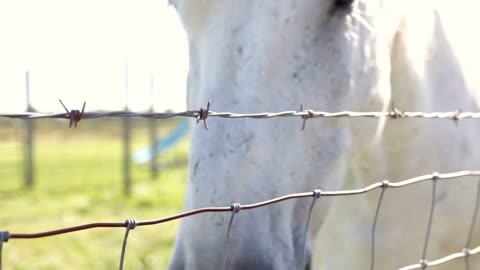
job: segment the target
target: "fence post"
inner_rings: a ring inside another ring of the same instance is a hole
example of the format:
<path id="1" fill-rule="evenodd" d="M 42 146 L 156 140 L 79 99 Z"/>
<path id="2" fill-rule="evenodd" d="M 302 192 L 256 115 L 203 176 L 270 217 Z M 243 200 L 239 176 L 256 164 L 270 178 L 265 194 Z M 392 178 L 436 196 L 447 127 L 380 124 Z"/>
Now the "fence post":
<path id="1" fill-rule="evenodd" d="M 152 118 L 151 118 L 147 121 L 149 121 L 149 132 L 150 144 L 152 152 L 152 156 L 150 162 L 151 177 L 153 181 L 157 178 L 158 174 L 158 167 L 156 155 L 157 150 L 156 144 L 157 134 L 156 123 L 157 123 L 156 119 Z M 151 100 L 150 111 L 152 114 L 154 111 L 154 79 L 153 74 L 151 74 L 150 81 Z"/>
<path id="2" fill-rule="evenodd" d="M 124 152 L 123 167 L 124 195 L 129 196 L 131 193 L 131 174 L 130 165 L 131 155 L 130 146 L 131 128 L 130 117 L 123 117 L 123 148 Z M 124 110 L 129 112 L 128 93 L 128 62 L 125 62 L 125 105 Z"/>
<path id="3" fill-rule="evenodd" d="M 33 138 L 34 134 L 34 123 L 31 119 L 27 119 L 23 121 L 25 125 L 24 136 L 24 182 L 25 188 L 30 189 L 33 187 L 34 181 L 34 171 L 33 152 L 34 142 Z M 30 80 L 29 71 L 26 71 L 25 75 L 26 97 L 26 112 L 33 112 L 34 110 L 31 104 L 30 95 Z"/>

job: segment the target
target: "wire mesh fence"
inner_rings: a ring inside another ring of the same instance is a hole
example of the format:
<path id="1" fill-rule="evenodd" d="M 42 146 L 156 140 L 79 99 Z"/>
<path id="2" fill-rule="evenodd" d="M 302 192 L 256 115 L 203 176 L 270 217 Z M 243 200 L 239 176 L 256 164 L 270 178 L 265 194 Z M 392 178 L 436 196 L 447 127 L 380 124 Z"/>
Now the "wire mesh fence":
<path id="1" fill-rule="evenodd" d="M 400 270 L 417 269 L 425 269 L 426 267 L 438 265 L 454 259 L 465 258 L 466 264 L 466 269 L 469 270 L 469 260 L 470 256 L 480 253 L 480 246 L 473 248 L 470 247 L 475 227 L 480 201 L 480 181 L 478 181 L 478 187 L 476 193 L 476 201 L 472 216 L 470 229 L 467 236 L 467 240 L 463 250 L 431 261 L 427 260 L 426 255 L 429 243 L 430 232 L 432 226 L 436 203 L 435 198 L 436 183 L 440 180 L 454 179 L 467 176 L 474 177 L 480 177 L 480 171 L 461 171 L 443 174 L 435 173 L 416 177 L 398 182 L 392 182 L 385 180 L 370 185 L 360 189 L 333 191 L 323 191 L 318 189 L 311 192 L 295 193 L 252 204 L 243 204 L 235 203 L 230 206 L 220 207 L 209 207 L 197 209 L 162 218 L 152 220 L 138 221 L 134 219 L 128 219 L 124 222 L 102 222 L 86 224 L 37 233 L 12 233 L 8 231 L 0 231 L 0 253 L 2 250 L 2 244 L 13 239 L 31 239 L 47 237 L 70 233 L 97 228 L 126 228 L 120 257 L 119 268 L 122 269 L 123 263 L 129 231 L 141 226 L 149 226 L 163 223 L 199 214 L 211 212 L 231 212 L 232 214 L 228 227 L 222 269 L 225 269 L 226 262 L 228 258 L 228 241 L 235 215 L 241 211 L 264 207 L 284 201 L 289 200 L 312 197 L 313 199 L 308 215 L 305 230 L 308 230 L 308 226 L 314 204 L 320 197 L 343 196 L 348 196 L 362 194 L 378 189 L 382 190 L 372 224 L 371 239 L 371 269 L 375 269 L 375 235 L 378 216 L 380 212 L 385 190 L 392 188 L 399 188 L 427 181 L 432 181 L 432 190 L 431 205 L 423 250 L 421 257 L 420 263 L 406 266 Z M 0 254 L 0 264 L 1 262 L 1 252 Z"/>
<path id="2" fill-rule="evenodd" d="M 421 258 L 420 263 L 405 266 L 400 270 L 421 269 L 445 263 L 452 260 L 461 258 L 465 258 L 465 269 L 470 270 L 469 258 L 473 255 L 480 253 L 480 246 L 471 247 L 480 203 L 480 179 L 478 184 L 474 209 L 472 214 L 471 223 L 464 249 L 433 260 L 428 260 L 426 256 L 430 240 L 430 234 L 434 218 L 436 202 L 436 186 L 438 181 L 463 177 L 480 177 L 480 171 L 461 171 L 442 174 L 436 173 L 420 176 L 397 182 L 392 182 L 384 180 L 359 189 L 334 191 L 323 191 L 319 189 L 309 192 L 295 193 L 252 204 L 245 204 L 235 203 L 230 206 L 201 208 L 153 220 L 136 221 L 135 219 L 128 219 L 123 222 L 98 222 L 41 232 L 29 233 L 19 233 L 7 231 L 0 231 L 0 270 L 2 269 L 2 252 L 3 244 L 13 239 L 30 239 L 47 237 L 97 228 L 126 228 L 119 263 L 119 269 L 123 269 L 123 263 L 125 256 L 129 231 L 141 226 L 147 226 L 159 224 L 199 214 L 213 212 L 232 212 L 228 227 L 221 269 L 226 269 L 228 255 L 230 234 L 235 215 L 241 211 L 249 210 L 275 204 L 283 201 L 309 197 L 313 198 L 305 225 L 303 244 L 305 244 L 307 232 L 313 209 L 317 200 L 322 197 L 341 196 L 349 196 L 367 193 L 377 189 L 381 190 L 372 224 L 371 235 L 371 259 L 370 269 L 375 269 L 376 235 L 377 222 L 386 190 L 392 188 L 399 188 L 427 181 L 432 181 L 431 203 L 422 254 L 418 254 Z M 353 112 L 349 111 L 335 112 L 324 112 L 309 110 L 304 111 L 302 107 L 299 111 L 287 111 L 272 113 L 258 113 L 246 114 L 226 112 L 214 112 L 210 110 L 210 100 L 207 106 L 194 111 L 187 111 L 175 113 L 137 113 L 125 111 L 101 112 L 85 112 L 85 102 L 81 110 L 69 110 L 63 105 L 66 113 L 16 113 L 0 114 L 0 117 L 26 119 L 57 118 L 70 120 L 69 127 L 76 127 L 80 119 L 90 119 L 104 117 L 139 117 L 156 118 L 189 117 L 197 119 L 197 123 L 203 120 L 205 129 L 208 129 L 207 117 L 238 118 L 249 118 L 264 119 L 280 117 L 299 117 L 303 119 L 302 129 L 305 128 L 305 121 L 310 118 L 321 117 L 331 118 L 342 117 L 359 117 L 396 119 L 401 118 L 439 118 L 457 121 L 469 118 L 480 118 L 480 112 L 463 112 L 459 111 L 449 112 L 405 112 L 393 107 L 391 111 L 381 112 Z"/>

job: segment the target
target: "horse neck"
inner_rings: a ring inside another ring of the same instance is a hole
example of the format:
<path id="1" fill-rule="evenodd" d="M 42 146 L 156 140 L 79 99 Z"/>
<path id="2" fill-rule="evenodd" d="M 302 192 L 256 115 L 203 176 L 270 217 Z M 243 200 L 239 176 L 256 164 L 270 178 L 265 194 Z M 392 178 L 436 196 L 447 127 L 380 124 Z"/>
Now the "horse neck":
<path id="1" fill-rule="evenodd" d="M 393 43 L 392 51 L 391 78 L 392 100 L 398 109 L 411 111 L 455 111 L 461 109 L 465 111 L 477 111 L 478 102 L 468 87 L 460 61 L 445 29 L 440 14 L 433 10 L 429 13 L 424 13 L 420 16 L 411 16 L 405 17 Z M 459 170 L 474 166 L 476 162 L 480 159 L 479 155 L 464 146 L 476 140 L 475 136 L 480 132 L 479 128 L 471 122 L 466 121 L 455 125 L 445 120 L 408 119 L 399 121 L 387 121 L 382 138 L 381 146 L 372 151 L 384 161 L 383 171 L 371 171 L 371 179 L 380 179 L 386 177 L 393 179 L 404 179 L 416 174 L 423 174 L 438 170 L 447 171 Z M 428 153 L 428 157 L 420 155 L 417 153 Z"/>
<path id="2" fill-rule="evenodd" d="M 435 8 L 421 13 L 416 12 L 404 17 L 401 26 L 394 39 L 392 50 L 392 71 L 391 75 L 392 99 L 399 108 L 407 110 L 415 110 L 452 111 L 460 109 L 471 110 L 476 106 L 471 101 L 471 96 L 466 83 L 463 70 L 454 47 L 450 41 L 442 20 L 441 14 Z"/>

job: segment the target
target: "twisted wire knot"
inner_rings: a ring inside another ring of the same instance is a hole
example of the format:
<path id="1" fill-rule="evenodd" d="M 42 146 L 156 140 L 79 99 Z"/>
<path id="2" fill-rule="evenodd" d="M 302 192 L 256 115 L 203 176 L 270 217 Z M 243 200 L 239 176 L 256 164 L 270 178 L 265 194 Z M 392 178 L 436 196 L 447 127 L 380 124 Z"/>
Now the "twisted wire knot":
<path id="1" fill-rule="evenodd" d="M 10 232 L 8 231 L 0 231 L 0 244 L 4 242 L 8 242 L 10 238 Z"/>
<path id="2" fill-rule="evenodd" d="M 134 219 L 128 219 L 125 221 L 126 227 L 127 229 L 131 230 L 135 229 L 137 225 L 137 221 Z"/>
<path id="3" fill-rule="evenodd" d="M 382 183 L 382 186 L 380 186 L 384 189 L 388 188 L 390 184 L 391 183 L 387 180 L 384 180 L 380 183 Z"/>
<path id="4" fill-rule="evenodd" d="M 428 261 L 428 260 L 423 259 L 421 260 L 420 261 L 420 265 L 421 269 L 425 269 L 429 266 Z"/>
<path id="5" fill-rule="evenodd" d="M 238 203 L 233 203 L 231 206 L 231 208 L 232 212 L 236 214 L 236 213 L 240 212 L 241 208 L 241 205 Z"/>

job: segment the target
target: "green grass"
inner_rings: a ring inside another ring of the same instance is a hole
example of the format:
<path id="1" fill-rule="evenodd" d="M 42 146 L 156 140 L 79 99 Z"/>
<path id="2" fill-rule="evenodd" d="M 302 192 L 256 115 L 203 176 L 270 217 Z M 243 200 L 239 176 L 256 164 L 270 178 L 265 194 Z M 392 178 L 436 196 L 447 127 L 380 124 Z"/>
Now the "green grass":
<path id="1" fill-rule="evenodd" d="M 21 139 L 22 129 L 22 121 L 2 121 L 0 128 L 0 230 L 7 230 L 13 233 L 31 233 L 94 222 L 122 222 L 128 218 L 134 218 L 138 220 L 153 219 L 176 213 L 181 211 L 186 175 L 186 163 L 180 167 L 163 169 L 157 178 L 152 181 L 148 166 L 134 164 L 132 168 L 132 195 L 128 198 L 123 195 L 122 172 L 121 120 L 117 119 L 80 121 L 78 129 L 69 129 L 66 121 L 36 120 L 35 151 L 36 179 L 33 190 L 26 190 L 23 186 L 22 147 Z M 5 269 L 118 269 L 119 258 L 124 232 L 123 228 L 101 228 L 33 240 L 12 239 L 4 245 L 3 256 L 3 265 Z M 173 244 L 179 222 L 170 222 L 153 226 L 139 227 L 130 232 L 125 261 L 125 269 L 165 269 L 171 255 Z M 133 125 L 132 152 L 148 144 L 146 119 L 134 119 Z M 186 160 L 188 149 L 188 139 L 184 139 L 177 147 L 160 158 L 160 160 Z M 174 124 L 175 120 L 158 121 L 161 135 Z"/>

